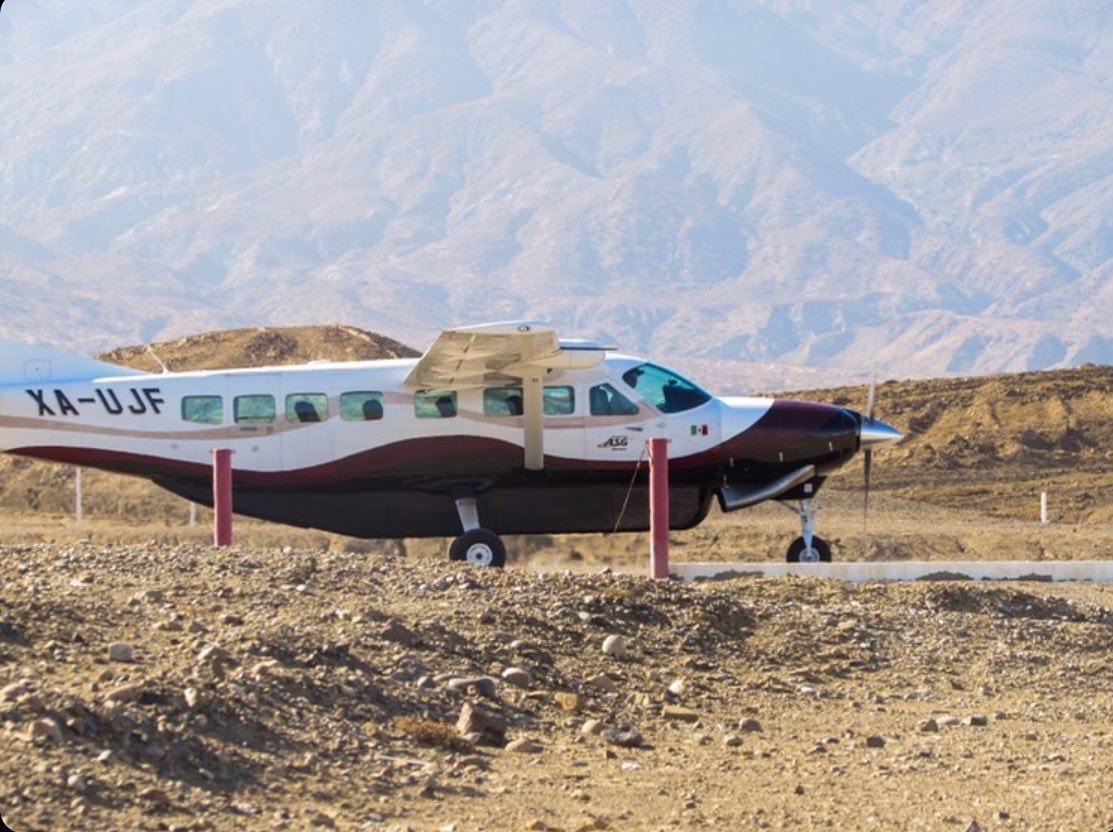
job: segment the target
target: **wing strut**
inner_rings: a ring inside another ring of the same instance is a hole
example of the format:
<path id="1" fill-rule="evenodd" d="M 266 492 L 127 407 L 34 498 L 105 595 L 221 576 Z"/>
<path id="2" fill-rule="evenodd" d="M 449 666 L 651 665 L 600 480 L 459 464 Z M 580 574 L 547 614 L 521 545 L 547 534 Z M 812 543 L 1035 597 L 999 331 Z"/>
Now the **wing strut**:
<path id="1" fill-rule="evenodd" d="M 524 467 L 528 470 L 542 470 L 544 466 L 543 393 L 543 374 L 531 374 L 522 377 L 523 387 L 524 440 Z"/>

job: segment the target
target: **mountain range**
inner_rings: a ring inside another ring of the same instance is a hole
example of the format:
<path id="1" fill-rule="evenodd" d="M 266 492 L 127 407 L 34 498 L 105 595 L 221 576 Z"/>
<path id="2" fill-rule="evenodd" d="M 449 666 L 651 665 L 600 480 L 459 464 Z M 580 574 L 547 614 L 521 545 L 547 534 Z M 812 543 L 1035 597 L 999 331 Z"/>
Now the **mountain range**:
<path id="1" fill-rule="evenodd" d="M 64 7 L 38 0 L 8 0 L 0 21 L 0 335 L 61 341 L 87 351 L 226 327 L 341 322 L 422 346 L 445 325 L 514 318 L 545 319 L 570 334 L 600 337 L 739 388 L 859 380 L 874 366 L 883 377 L 976 374 L 1113 361 L 1113 7 L 1088 0 L 831 2 L 772 0 L 423 0 L 303 0 L 97 0 Z"/>

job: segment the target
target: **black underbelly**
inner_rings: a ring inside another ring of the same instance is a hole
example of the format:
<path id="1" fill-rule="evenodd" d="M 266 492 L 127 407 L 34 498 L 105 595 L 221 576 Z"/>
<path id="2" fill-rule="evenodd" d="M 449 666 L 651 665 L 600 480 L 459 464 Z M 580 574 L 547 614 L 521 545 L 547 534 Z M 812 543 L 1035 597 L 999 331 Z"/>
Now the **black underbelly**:
<path id="1" fill-rule="evenodd" d="M 462 531 L 452 495 L 419 491 L 382 490 L 325 492 L 236 488 L 234 496 L 235 513 L 288 525 L 365 538 L 431 537 L 456 536 Z M 647 488 L 637 485 L 627 494 L 627 488 L 603 485 L 584 485 L 576 487 L 532 486 L 488 489 L 477 497 L 481 525 L 500 534 L 544 534 L 612 531 L 617 524 L 620 531 L 643 531 L 649 528 Z M 707 514 L 713 495 L 708 488 L 670 488 L 670 528 L 680 530 L 698 525 Z M 211 505 L 211 489 L 197 482 L 159 482 L 167 490 L 204 505 Z"/>

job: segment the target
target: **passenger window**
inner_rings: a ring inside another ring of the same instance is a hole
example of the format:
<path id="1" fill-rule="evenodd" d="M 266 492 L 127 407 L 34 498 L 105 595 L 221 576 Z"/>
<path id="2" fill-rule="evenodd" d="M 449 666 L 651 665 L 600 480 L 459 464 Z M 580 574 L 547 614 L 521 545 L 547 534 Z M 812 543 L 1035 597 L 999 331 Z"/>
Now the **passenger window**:
<path id="1" fill-rule="evenodd" d="M 646 363 L 633 368 L 623 374 L 623 380 L 643 398 L 663 413 L 677 413 L 693 409 L 709 401 L 712 396 L 677 374 L 656 365 Z"/>
<path id="2" fill-rule="evenodd" d="M 515 387 L 489 388 L 484 391 L 484 412 L 486 416 L 503 417 L 521 416 L 524 412 L 523 406 L 522 389 Z M 575 405 L 574 388 L 565 386 L 543 388 L 543 413 L 547 416 L 571 415 L 574 411 Z"/>
<path id="3" fill-rule="evenodd" d="M 276 406 L 274 396 L 256 394 L 252 395 L 237 396 L 234 400 L 234 416 L 236 424 L 269 424 L 274 422 L 276 417 Z"/>
<path id="4" fill-rule="evenodd" d="M 498 417 L 519 416 L 523 415 L 523 397 L 521 388 L 492 388 L 484 390 L 484 415 Z"/>
<path id="5" fill-rule="evenodd" d="M 328 398 L 326 394 L 308 393 L 299 393 L 286 396 L 286 418 L 288 422 L 303 423 L 310 423 L 321 422 L 328 418 Z"/>
<path id="6" fill-rule="evenodd" d="M 343 393 L 340 400 L 341 418 L 346 421 L 374 421 L 381 420 L 384 415 L 383 396 L 381 392 L 362 391 Z"/>
<path id="7" fill-rule="evenodd" d="M 573 415 L 575 408 L 575 397 L 574 388 L 567 386 L 558 386 L 554 387 L 545 387 L 544 392 L 544 414 L 550 416 Z"/>
<path id="8" fill-rule="evenodd" d="M 414 401 L 415 414 L 417 418 L 451 418 L 457 416 L 457 394 L 453 391 L 445 392 L 420 392 L 415 394 Z"/>
<path id="9" fill-rule="evenodd" d="M 181 407 L 182 417 L 184 421 L 203 424 L 211 424 L 218 425 L 223 423 L 223 398 L 219 396 L 187 396 L 182 398 Z"/>
<path id="10" fill-rule="evenodd" d="M 609 384 L 605 383 L 591 388 L 589 395 L 590 401 L 590 413 L 594 416 L 616 416 L 637 415 L 638 407 Z"/>

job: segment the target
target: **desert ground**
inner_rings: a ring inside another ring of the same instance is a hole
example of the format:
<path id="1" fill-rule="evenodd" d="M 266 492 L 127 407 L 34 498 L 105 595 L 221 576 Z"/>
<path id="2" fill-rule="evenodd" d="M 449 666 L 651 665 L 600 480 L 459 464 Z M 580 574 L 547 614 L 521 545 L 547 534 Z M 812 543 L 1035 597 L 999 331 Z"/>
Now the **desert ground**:
<path id="1" fill-rule="evenodd" d="M 745 579 L 696 584 L 647 580 L 645 535 L 536 536 L 510 539 L 513 561 L 506 571 L 477 571 L 444 562 L 445 540 L 365 541 L 245 520 L 237 521 L 237 549 L 211 549 L 206 509 L 190 527 L 188 505 L 140 481 L 87 470 L 85 522 L 72 519 L 73 469 L 5 458 L 0 467 L 0 726 L 8 752 L 0 762 L 0 816 L 14 830 L 596 830 L 688 829 L 853 830 L 1096 830 L 1113 828 L 1113 586 L 1080 584 L 936 582 L 848 585 L 813 578 Z M 835 476 L 822 493 L 819 527 L 840 560 L 1103 559 L 1113 554 L 1113 369 L 1092 368 L 981 379 L 886 382 L 879 387 L 879 414 L 910 433 L 905 443 L 878 455 L 868 521 L 863 515 L 860 466 Z M 347 327 L 215 334 L 157 347 L 172 368 L 406 354 L 408 348 Z M 672 534 L 672 557 L 681 560 L 779 560 L 799 521 L 780 505 L 765 505 Z M 799 394 L 854 405 L 865 391 L 847 388 Z M 1051 523 L 1038 523 L 1039 491 L 1051 494 Z M 110 358 L 141 366 L 150 354 L 133 348 Z"/>
<path id="2" fill-rule="evenodd" d="M 200 545 L 5 544 L 0 551 L 5 592 L 0 600 L 0 727 L 9 753 L 0 762 L 0 813 L 13 829 L 366 829 L 459 830 L 718 829 L 1101 830 L 1113 823 L 1109 792 L 1113 747 L 1113 589 L 1089 585 L 933 583 L 850 586 L 815 579 L 739 580 L 693 585 L 616 574 L 527 570 L 477 571 L 416 557 L 276 548 L 216 551 Z"/>

